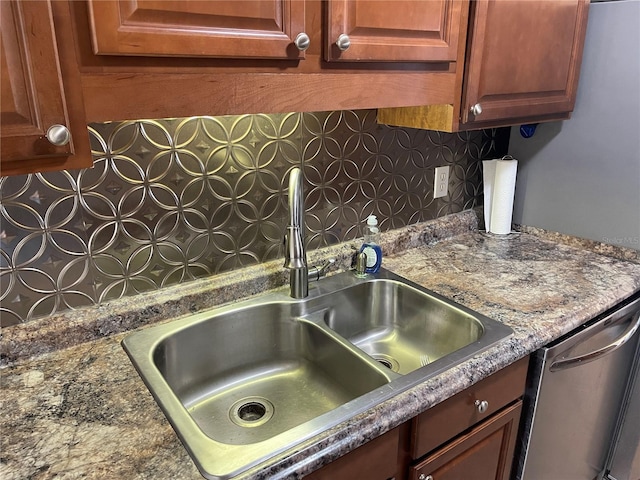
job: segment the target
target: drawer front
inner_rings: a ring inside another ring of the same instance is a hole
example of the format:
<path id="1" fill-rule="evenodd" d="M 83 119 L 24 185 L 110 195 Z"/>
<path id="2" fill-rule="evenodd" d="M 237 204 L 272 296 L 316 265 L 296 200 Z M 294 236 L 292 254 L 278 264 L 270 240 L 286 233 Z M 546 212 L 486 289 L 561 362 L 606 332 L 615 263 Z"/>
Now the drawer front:
<path id="1" fill-rule="evenodd" d="M 525 385 L 528 366 L 528 356 L 492 375 L 416 417 L 413 422 L 412 430 L 411 454 L 413 459 L 417 459 L 428 453 L 468 428 L 483 420 L 513 401 L 523 396 L 525 389 Z"/>
<path id="2" fill-rule="evenodd" d="M 457 438 L 434 452 L 417 465 L 411 467 L 408 478 L 412 480 L 430 479 L 441 480 L 477 479 L 488 480 L 508 480 L 510 476 L 522 407 L 522 401 L 518 401 L 473 428 L 466 434 Z"/>

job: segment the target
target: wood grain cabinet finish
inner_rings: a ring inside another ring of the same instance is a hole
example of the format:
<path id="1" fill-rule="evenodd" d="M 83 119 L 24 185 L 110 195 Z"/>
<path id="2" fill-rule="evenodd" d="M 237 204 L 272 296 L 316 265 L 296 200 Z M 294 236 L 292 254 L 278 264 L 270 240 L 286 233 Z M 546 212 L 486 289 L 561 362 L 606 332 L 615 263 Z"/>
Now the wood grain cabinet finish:
<path id="1" fill-rule="evenodd" d="M 574 107 L 586 28 L 588 0 L 548 0 L 523 2 L 519 0 L 484 0 L 473 3 L 472 24 L 469 36 L 470 45 L 467 60 L 465 88 L 461 122 L 466 125 L 481 124 L 485 122 L 532 118 L 550 115 L 568 116 Z M 471 112 L 472 106 L 480 104 L 482 112 L 476 115 Z"/>
<path id="2" fill-rule="evenodd" d="M 529 361 L 528 356 L 510 365 L 399 426 L 311 474 L 308 478 L 315 480 L 343 480 L 364 479 L 381 480 L 394 479 L 425 480 L 430 474 L 433 480 L 459 480 L 463 479 L 508 480 L 511 471 L 518 431 Z"/>
<path id="3" fill-rule="evenodd" d="M 296 37 L 305 31 L 305 6 L 309 0 L 241 0 L 221 1 L 117 0 L 88 0 L 93 49 L 97 55 L 122 55 L 278 59 L 302 59 L 305 54 L 294 45 Z M 326 61 L 433 61 L 440 62 L 455 61 L 462 10 L 466 3 L 461 0 L 327 0 L 327 21 L 320 26 L 320 32 L 307 32 L 315 40 L 324 36 L 326 43 Z M 350 47 L 343 51 L 334 43 L 342 35 L 349 35 Z"/>
<path id="4" fill-rule="evenodd" d="M 1 44 L 0 48 L 1 98 L 0 130 L 1 134 L 0 175 L 4 176 L 39 171 L 73 168 L 91 165 L 91 157 L 78 74 L 65 76 L 72 68 L 69 63 L 59 55 L 50 1 L 25 1 L 5 0 L 0 2 L 0 20 Z M 70 141 L 64 145 L 56 146 L 46 138 L 48 128 L 55 125 L 62 125 L 70 131 Z"/>
<path id="5" fill-rule="evenodd" d="M 509 480 L 518 431 L 518 427 L 522 408 L 522 401 L 518 401 L 445 446 L 438 450 L 410 469 L 409 480 L 418 480 L 430 477 L 434 480 L 450 480 L 471 479 L 494 480 Z"/>
<path id="6" fill-rule="evenodd" d="M 89 0 L 89 13 L 94 53 L 100 55 L 116 55 L 283 59 L 295 59 L 304 58 L 304 52 L 295 47 L 294 42 L 299 33 L 304 33 L 305 13 L 305 2 L 301 0 L 234 0 L 230 1 L 138 0 Z"/>
<path id="7" fill-rule="evenodd" d="M 409 458 L 413 460 L 407 477 L 411 480 L 419 480 L 431 477 L 435 480 L 481 479 L 486 480 L 508 480 L 511 472 L 521 413 L 529 360 L 527 356 L 416 417 L 412 422 Z"/>
<path id="8" fill-rule="evenodd" d="M 465 430 L 489 418 L 501 409 L 523 396 L 525 389 L 528 361 L 528 357 L 516 362 L 428 410 L 414 419 L 412 424 L 411 455 L 414 459 L 420 458 Z M 486 402 L 485 408 L 478 408 L 482 402 Z"/>
<path id="9" fill-rule="evenodd" d="M 429 105 L 405 108 L 381 109 L 377 117 L 380 123 L 446 131 L 454 131 L 567 119 L 574 108 L 587 23 L 589 0 L 479 0 L 471 2 L 464 70 L 460 68 L 458 82 L 461 101 L 445 105 Z"/>
<path id="10" fill-rule="evenodd" d="M 327 24 L 325 56 L 327 61 L 387 61 L 436 62 L 455 61 L 460 30 L 460 19 L 466 4 L 458 0 L 395 0 L 391 1 L 371 0 L 329 0 L 327 6 Z M 341 41 L 348 37 L 348 48 L 341 50 Z"/>
<path id="11" fill-rule="evenodd" d="M 386 480 L 396 477 L 398 469 L 397 457 L 398 453 L 399 437 L 402 427 L 396 428 L 365 444 L 335 461 L 305 477 L 309 480 L 352 480 L 356 479 L 379 480 Z"/>
<path id="12" fill-rule="evenodd" d="M 214 1 L 124 0 L 69 0 L 71 14 L 66 20 L 78 59 L 88 121 L 93 122 L 141 118 L 183 117 L 188 116 L 345 110 L 454 102 L 456 73 L 464 65 L 457 54 L 467 35 L 469 0 L 376 0 L 372 2 L 315 0 L 218 0 Z M 327 61 L 330 21 L 338 18 L 340 12 L 347 12 L 347 26 L 354 19 L 352 46 L 334 60 Z M 302 52 L 296 39 L 302 31 L 308 36 L 308 48 Z"/>

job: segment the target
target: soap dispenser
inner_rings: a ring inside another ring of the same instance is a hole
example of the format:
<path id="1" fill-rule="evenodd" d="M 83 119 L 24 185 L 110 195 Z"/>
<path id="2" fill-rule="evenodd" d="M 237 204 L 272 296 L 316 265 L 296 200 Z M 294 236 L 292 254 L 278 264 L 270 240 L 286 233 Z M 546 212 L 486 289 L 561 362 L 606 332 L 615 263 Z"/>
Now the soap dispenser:
<path id="1" fill-rule="evenodd" d="M 366 264 L 365 273 L 376 273 L 379 271 L 382 261 L 382 251 L 380 245 L 380 232 L 378 226 L 377 217 L 374 215 L 370 215 L 367 219 L 364 236 L 364 242 L 360 250 L 362 252 L 366 255 Z"/>

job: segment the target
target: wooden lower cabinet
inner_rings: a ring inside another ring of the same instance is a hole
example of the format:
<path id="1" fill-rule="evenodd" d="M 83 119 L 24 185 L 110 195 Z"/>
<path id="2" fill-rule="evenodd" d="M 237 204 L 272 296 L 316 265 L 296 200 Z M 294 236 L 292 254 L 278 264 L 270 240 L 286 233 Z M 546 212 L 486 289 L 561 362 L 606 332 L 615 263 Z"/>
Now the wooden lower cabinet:
<path id="1" fill-rule="evenodd" d="M 415 417 L 412 422 L 412 431 L 410 456 L 413 460 L 421 458 L 475 425 L 489 419 L 493 414 L 522 397 L 524 393 L 528 364 L 528 358 L 524 358 L 505 368 Z"/>
<path id="2" fill-rule="evenodd" d="M 428 456 L 418 464 L 410 468 L 409 480 L 462 480 L 469 479 L 498 480 L 508 480 L 510 476 L 520 417 L 522 409 L 522 400 L 504 409 L 489 419 L 481 423 L 469 432 L 460 436 Z"/>
<path id="3" fill-rule="evenodd" d="M 410 445 L 407 454 L 410 464 L 407 479 L 412 480 L 508 480 L 511 472 L 522 407 L 522 398 L 525 391 L 528 362 L 528 357 L 514 363 L 412 419 Z"/>
<path id="4" fill-rule="evenodd" d="M 378 480 L 387 480 L 396 477 L 398 466 L 398 449 L 400 433 L 402 425 L 386 433 L 362 446 L 306 477 L 313 480 L 353 480 L 357 479 Z"/>
<path id="5" fill-rule="evenodd" d="M 527 357 L 512 364 L 353 451 L 306 477 L 315 480 L 353 480 L 357 479 L 378 480 L 508 480 L 511 472 L 517 438 L 529 361 Z"/>

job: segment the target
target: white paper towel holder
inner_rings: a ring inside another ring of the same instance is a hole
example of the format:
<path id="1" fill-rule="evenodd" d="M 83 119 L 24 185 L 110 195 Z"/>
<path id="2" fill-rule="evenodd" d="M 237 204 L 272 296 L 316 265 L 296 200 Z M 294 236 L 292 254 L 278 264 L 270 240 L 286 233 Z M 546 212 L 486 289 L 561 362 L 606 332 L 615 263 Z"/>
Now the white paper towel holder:
<path id="1" fill-rule="evenodd" d="M 511 214 L 509 214 L 511 227 L 508 232 L 502 233 L 496 233 L 489 230 L 488 226 L 481 232 L 488 237 L 495 238 L 513 238 L 514 236 L 518 236 L 520 232 L 515 231 L 511 223 Z M 517 161 L 510 153 L 489 162 L 515 161 L 516 167 L 517 170 Z M 487 215 L 492 212 L 487 212 L 486 205 L 487 197 L 487 186 L 485 186 L 485 198 L 484 221 L 486 226 L 489 219 Z M 493 184 L 493 178 L 488 189 L 489 193 L 492 193 L 494 187 Z M 487 181 L 486 173 L 487 172 L 483 173 L 484 181 Z M 512 189 L 515 188 L 515 184 L 509 187 Z M 493 196 L 490 195 L 491 200 L 494 200 Z M 515 170 L 514 172 L 514 179 L 515 177 Z M 511 203 L 514 201 L 511 199 Z M 488 208 L 491 209 L 491 206 Z"/>

